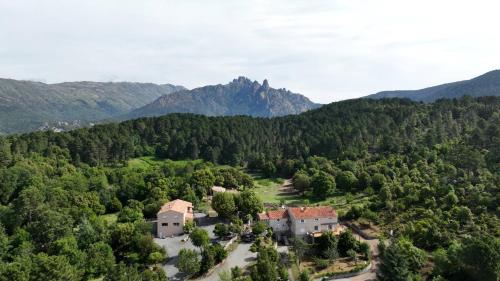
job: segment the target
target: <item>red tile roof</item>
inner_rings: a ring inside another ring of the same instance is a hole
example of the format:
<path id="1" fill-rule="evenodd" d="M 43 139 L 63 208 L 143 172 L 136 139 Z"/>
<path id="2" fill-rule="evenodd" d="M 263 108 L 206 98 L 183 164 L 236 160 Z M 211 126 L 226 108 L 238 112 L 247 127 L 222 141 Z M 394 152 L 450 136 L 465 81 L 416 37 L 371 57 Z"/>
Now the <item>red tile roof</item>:
<path id="1" fill-rule="evenodd" d="M 259 219 L 262 220 L 270 220 L 268 219 L 274 220 L 279 219 L 283 219 L 288 217 L 288 213 L 286 209 L 279 209 L 277 210 L 272 210 L 259 214 Z"/>
<path id="2" fill-rule="evenodd" d="M 318 207 L 292 207 L 288 208 L 288 211 L 292 214 L 295 219 L 304 219 L 319 218 L 323 218 L 327 217 L 328 218 L 337 216 L 336 212 L 332 207 L 326 206 L 320 206 Z"/>

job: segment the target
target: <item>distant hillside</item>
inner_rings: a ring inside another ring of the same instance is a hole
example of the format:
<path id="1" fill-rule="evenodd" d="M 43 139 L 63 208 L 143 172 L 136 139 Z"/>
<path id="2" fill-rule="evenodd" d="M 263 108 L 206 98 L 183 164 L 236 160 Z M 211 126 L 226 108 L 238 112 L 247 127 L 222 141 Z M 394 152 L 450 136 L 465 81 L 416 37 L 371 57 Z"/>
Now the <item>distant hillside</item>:
<path id="1" fill-rule="evenodd" d="M 111 83 L 87 82 L 69 82 L 57 84 L 47 84 L 38 82 L 11 80 L 13 79 L 0 79 L 0 134 L 34 131 L 51 124 L 79 124 L 91 121 L 100 120 L 123 114 L 148 103 L 159 97 L 186 88 L 167 84 L 161 85 L 146 83 L 131 83 L 127 82 Z"/>
<path id="2" fill-rule="evenodd" d="M 321 106 L 312 102 L 307 98 L 284 89 L 276 89 L 270 88 L 267 80 L 264 80 L 262 85 L 256 81 L 252 81 L 244 77 L 240 77 L 225 85 L 217 85 L 201 87 L 191 90 L 186 90 L 163 96 L 151 103 L 133 111 L 122 118 L 129 119 L 141 117 L 162 115 L 170 113 L 193 113 L 211 116 L 222 116 L 245 115 L 261 117 L 267 117 L 280 116 L 292 114 L 296 114 Z"/>
<path id="3" fill-rule="evenodd" d="M 431 102 L 441 98 L 458 98 L 465 95 L 476 97 L 483 96 L 500 96 L 500 70 L 494 70 L 472 79 L 463 81 L 449 83 L 418 90 L 407 90 L 385 91 L 367 96 L 367 98 L 395 98 L 393 97 L 402 98 L 408 98 L 417 101 Z"/>

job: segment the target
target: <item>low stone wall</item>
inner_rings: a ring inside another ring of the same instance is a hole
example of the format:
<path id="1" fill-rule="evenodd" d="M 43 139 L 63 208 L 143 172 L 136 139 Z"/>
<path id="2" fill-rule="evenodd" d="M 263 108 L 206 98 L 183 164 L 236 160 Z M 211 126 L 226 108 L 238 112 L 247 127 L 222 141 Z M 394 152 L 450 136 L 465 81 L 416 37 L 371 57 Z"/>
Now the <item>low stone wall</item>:
<path id="1" fill-rule="evenodd" d="M 237 234 L 236 236 L 235 236 L 228 241 L 226 245 L 224 245 L 224 249 L 228 250 L 226 249 L 229 248 L 229 246 L 231 246 L 238 238 Z"/>

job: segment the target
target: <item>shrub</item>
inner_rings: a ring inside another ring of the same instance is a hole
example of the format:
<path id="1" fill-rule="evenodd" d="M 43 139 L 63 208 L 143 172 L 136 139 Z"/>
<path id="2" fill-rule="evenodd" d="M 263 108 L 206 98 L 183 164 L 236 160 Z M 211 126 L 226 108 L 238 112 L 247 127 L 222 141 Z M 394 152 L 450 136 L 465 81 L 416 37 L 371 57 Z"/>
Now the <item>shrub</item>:
<path id="1" fill-rule="evenodd" d="M 329 265 L 329 261 L 327 259 L 315 258 L 314 261 L 316 267 L 321 270 L 324 269 L 326 269 Z"/>

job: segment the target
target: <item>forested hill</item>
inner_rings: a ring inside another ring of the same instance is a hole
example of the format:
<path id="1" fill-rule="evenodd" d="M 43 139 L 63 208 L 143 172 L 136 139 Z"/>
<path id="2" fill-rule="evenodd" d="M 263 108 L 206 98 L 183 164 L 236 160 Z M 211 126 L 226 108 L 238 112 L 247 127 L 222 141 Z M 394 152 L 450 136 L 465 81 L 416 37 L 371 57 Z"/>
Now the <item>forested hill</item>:
<path id="1" fill-rule="evenodd" d="M 382 281 L 406 280 L 445 281 L 497 281 L 500 277 L 500 221 L 498 217 L 500 177 L 500 97 L 445 99 L 429 104 L 400 99 L 360 99 L 334 103 L 298 115 L 270 118 L 236 117 L 211 117 L 189 114 L 176 114 L 84 128 L 63 133 L 37 132 L 0 138 L 0 280 L 62 280 L 69 281 L 94 280 L 167 280 L 160 266 L 167 260 L 165 249 L 155 244 L 144 218 L 154 218 L 163 203 L 179 198 L 192 202 L 198 208 L 212 186 L 239 187 L 242 192 L 226 201 L 233 207 L 228 214 L 245 220 L 262 210 L 262 203 L 255 191 L 254 179 L 242 169 L 217 166 L 200 158 L 216 163 L 245 166 L 263 177 L 292 177 L 300 204 L 342 206 L 338 218 L 376 226 L 385 237 L 393 236 L 387 247 L 382 246 L 378 259 L 377 273 Z M 258 263 L 250 268 L 252 280 L 278 280 L 259 276 Z M 204 254 L 200 260 L 205 272 L 216 263 Z M 357 242 L 353 238 L 333 240 L 338 245 Z M 190 159 L 199 160 L 174 163 L 169 159 Z M 294 204 L 297 200 L 287 200 L 284 204 Z M 147 155 L 156 157 L 131 158 Z"/>
<path id="2" fill-rule="evenodd" d="M 46 123 L 50 125 L 55 124 L 73 123 L 78 120 L 82 123 L 104 119 L 123 114 L 151 102 L 160 96 L 186 88 L 169 84 L 161 85 L 146 83 L 135 83 L 123 82 L 115 83 L 85 82 L 70 82 L 55 84 L 48 84 L 36 82 L 7 79 L 0 79 L 0 134 L 35 131 Z"/>
<path id="3" fill-rule="evenodd" d="M 257 159 L 303 159 L 312 155 L 324 156 L 331 159 L 362 158 L 374 153 L 408 153 L 422 147 L 430 148 L 437 144 L 450 143 L 471 145 L 476 149 L 485 149 L 487 159 L 498 161 L 500 145 L 500 98 L 486 97 L 474 99 L 442 100 L 429 104 L 418 103 L 400 99 L 378 100 L 363 99 L 338 102 L 298 115 L 267 119 L 247 117 L 210 117 L 188 114 L 175 114 L 154 118 L 144 118 L 116 124 L 108 124 L 61 133 L 41 132 L 8 137 L 1 151 L 11 156 L 3 156 L 4 160 L 17 155 L 27 155 L 32 152 L 47 154 L 58 150 L 69 154 L 74 163 L 84 162 L 93 165 L 99 165 L 119 162 L 136 156 L 151 155 L 169 159 L 201 158 L 218 163 L 240 164 Z"/>
<path id="4" fill-rule="evenodd" d="M 121 120 L 143 117 L 164 115 L 170 113 L 193 113 L 211 116 L 222 116 L 245 115 L 261 117 L 267 117 L 280 116 L 300 113 L 321 106 L 312 102 L 304 96 L 296 94 L 284 89 L 275 89 L 270 87 L 267 79 L 261 84 L 256 81 L 252 81 L 244 77 L 240 77 L 225 85 L 216 85 L 206 86 L 190 90 L 180 91 L 171 95 L 166 95 L 143 107 L 135 110 L 124 116 Z"/>
<path id="5" fill-rule="evenodd" d="M 367 96 L 367 98 L 372 98 L 376 99 L 383 98 L 408 98 L 417 101 L 432 102 L 438 99 L 445 98 L 458 98 L 466 95 L 474 97 L 485 96 L 500 96 L 500 70 L 494 70 L 472 79 L 463 81 L 449 83 L 422 89 L 418 90 L 407 90 L 385 91 Z"/>

